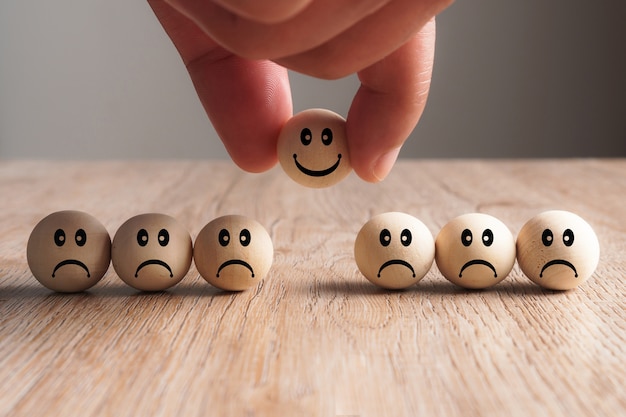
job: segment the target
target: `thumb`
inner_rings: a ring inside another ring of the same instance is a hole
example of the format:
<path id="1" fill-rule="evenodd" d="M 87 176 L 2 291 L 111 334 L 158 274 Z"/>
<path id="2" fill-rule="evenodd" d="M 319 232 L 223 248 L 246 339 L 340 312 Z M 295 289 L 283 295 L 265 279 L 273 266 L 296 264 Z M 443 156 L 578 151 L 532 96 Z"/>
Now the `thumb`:
<path id="1" fill-rule="evenodd" d="M 392 168 L 403 144 L 419 120 L 426 104 L 431 79 L 435 44 L 435 22 L 433 18 L 422 29 L 400 48 L 383 59 L 358 73 L 361 85 L 353 101 L 347 117 L 347 132 L 352 166 L 356 173 L 363 179 L 370 182 L 378 182 L 384 179 Z"/>

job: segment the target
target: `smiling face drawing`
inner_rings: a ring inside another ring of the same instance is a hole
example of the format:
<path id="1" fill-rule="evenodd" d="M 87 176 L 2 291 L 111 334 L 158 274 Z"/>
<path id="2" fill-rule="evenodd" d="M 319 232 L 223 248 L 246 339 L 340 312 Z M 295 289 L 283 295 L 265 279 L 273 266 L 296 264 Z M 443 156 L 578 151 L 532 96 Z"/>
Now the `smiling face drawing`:
<path id="1" fill-rule="evenodd" d="M 111 244 L 110 236 L 103 225 L 96 219 L 89 214 L 77 211 L 62 211 L 51 214 L 39 222 L 31 233 L 27 246 L 27 258 L 30 269 L 37 280 L 46 287 L 57 292 L 78 292 L 86 290 L 96 284 L 103 276 L 107 270 L 110 262 Z"/>
<path id="2" fill-rule="evenodd" d="M 273 246 L 270 236 L 261 224 L 252 219 L 237 215 L 230 215 L 217 218 L 206 225 L 197 236 L 194 247 L 194 260 L 199 273 L 210 284 L 221 289 L 231 291 L 241 291 L 257 284 L 265 278 L 271 266 L 273 258 Z"/>
<path id="3" fill-rule="evenodd" d="M 599 259 L 599 243 L 596 235 L 590 225 L 577 215 L 566 211 L 553 210 L 541 213 L 528 221 L 521 229 L 517 239 L 517 257 L 520 267 L 527 277 L 539 285 L 548 289 L 563 290 L 574 288 L 589 278 L 597 266 Z"/>
<path id="4" fill-rule="evenodd" d="M 113 240 L 112 249 L 112 260 L 113 266 L 119 277 L 127 284 L 134 288 L 145 291 L 160 291 L 171 287 L 181 281 L 188 271 L 192 261 L 192 243 L 189 233 L 173 218 L 164 214 L 150 213 L 136 216 L 126 221 L 118 230 Z"/>
<path id="5" fill-rule="evenodd" d="M 435 248 L 432 235 L 426 226 L 418 219 L 405 213 L 390 212 L 378 215 L 369 220 L 361 229 L 357 235 L 355 242 L 354 251 L 355 260 L 360 271 L 369 281 L 378 286 L 390 289 L 403 289 L 415 284 L 424 277 L 432 265 L 435 253 Z"/>
<path id="6" fill-rule="evenodd" d="M 509 229 L 499 220 L 489 215 L 478 213 L 470 213 L 455 218 L 442 228 L 436 239 L 436 261 L 438 268 L 444 277 L 453 283 L 462 287 L 476 289 L 489 287 L 496 284 L 505 278 L 512 270 L 515 260 L 515 241 Z"/>
<path id="7" fill-rule="evenodd" d="M 279 161 L 285 172 L 294 180 L 302 185 L 314 188 L 328 187 L 340 181 L 350 173 L 351 167 L 346 138 L 346 122 L 339 114 L 323 109 L 309 109 L 298 114 L 287 121 L 279 136 L 277 148 Z"/>

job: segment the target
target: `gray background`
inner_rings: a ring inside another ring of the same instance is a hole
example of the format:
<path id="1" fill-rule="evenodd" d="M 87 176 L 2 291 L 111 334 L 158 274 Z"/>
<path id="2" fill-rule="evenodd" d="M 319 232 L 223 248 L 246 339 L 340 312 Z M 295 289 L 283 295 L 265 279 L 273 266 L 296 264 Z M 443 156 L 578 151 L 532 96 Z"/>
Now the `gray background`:
<path id="1" fill-rule="evenodd" d="M 573 0 L 484 1 L 458 1 L 438 18 L 437 54 L 430 98 L 423 118 L 403 150 L 403 157 L 447 157 L 626 156 L 626 3 L 622 0 L 589 1 Z M 177 53 L 144 1 L 108 0 L 37 2 L 3 0 L 0 4 L 0 158 L 223 158 L 227 156 L 200 104 Z M 332 82 L 291 74 L 295 111 L 311 107 L 326 107 L 345 115 L 358 84 L 355 76 Z"/>

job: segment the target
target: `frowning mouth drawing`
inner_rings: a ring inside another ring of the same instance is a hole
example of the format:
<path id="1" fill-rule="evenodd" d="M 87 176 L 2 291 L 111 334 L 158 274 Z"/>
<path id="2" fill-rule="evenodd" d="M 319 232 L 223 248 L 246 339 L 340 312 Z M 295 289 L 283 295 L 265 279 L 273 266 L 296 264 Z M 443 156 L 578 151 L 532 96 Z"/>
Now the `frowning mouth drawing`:
<path id="1" fill-rule="evenodd" d="M 146 266 L 151 265 L 159 265 L 167 269 L 172 279 L 173 275 L 172 271 L 170 267 L 166 262 L 156 259 L 152 259 L 142 262 L 138 267 L 135 274 L 135 278 L 138 278 L 139 271 Z"/>
<path id="2" fill-rule="evenodd" d="M 57 264 L 54 269 L 52 274 L 52 278 L 55 278 L 55 275 L 58 269 L 66 265 L 76 265 L 82 268 L 86 271 L 88 279 L 90 277 L 90 273 L 88 267 L 82 262 L 78 260 L 72 259 L 67 259 Z"/>
<path id="3" fill-rule="evenodd" d="M 381 272 L 387 267 L 393 265 L 402 265 L 406 267 L 412 272 L 412 276 L 415 278 L 416 274 L 415 276 L 414 268 L 409 263 L 403 260 L 397 259 L 392 259 L 382 264 L 378 272 L 378 278 L 382 277 L 381 276 Z"/>
<path id="4" fill-rule="evenodd" d="M 568 261 L 560 259 L 556 259 L 548 262 L 542 267 L 540 274 L 540 278 L 544 277 L 543 276 L 544 271 L 551 266 L 556 265 L 564 265 L 568 267 L 573 270 L 574 274 L 575 277 L 578 278 L 578 274 L 576 269 L 574 265 Z"/>
<path id="5" fill-rule="evenodd" d="M 486 266 L 492 270 L 494 274 L 494 278 L 497 278 L 497 273 L 495 267 L 489 262 L 485 260 L 479 259 L 475 259 L 465 263 L 462 267 L 459 273 L 459 278 L 462 278 L 462 275 L 465 269 L 471 266 L 476 265 L 482 265 Z"/>
<path id="6" fill-rule="evenodd" d="M 253 279 L 255 275 L 253 269 L 250 264 L 242 260 L 236 259 L 232 259 L 225 262 L 220 265 L 216 274 L 216 277 L 219 278 L 220 276 L 220 272 L 226 267 L 232 265 L 240 265 L 246 267 L 250 272 Z"/>

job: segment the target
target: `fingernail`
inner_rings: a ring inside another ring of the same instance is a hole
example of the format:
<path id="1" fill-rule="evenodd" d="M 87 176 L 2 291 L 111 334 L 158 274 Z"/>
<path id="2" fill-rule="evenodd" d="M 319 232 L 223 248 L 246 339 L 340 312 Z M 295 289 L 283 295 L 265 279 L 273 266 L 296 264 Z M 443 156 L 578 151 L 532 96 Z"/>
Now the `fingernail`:
<path id="1" fill-rule="evenodd" d="M 379 182 L 385 179 L 391 170 L 397 159 L 401 148 L 398 147 L 387 152 L 377 159 L 373 166 L 372 174 L 378 182 Z"/>

